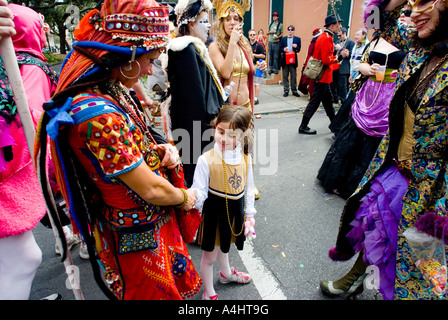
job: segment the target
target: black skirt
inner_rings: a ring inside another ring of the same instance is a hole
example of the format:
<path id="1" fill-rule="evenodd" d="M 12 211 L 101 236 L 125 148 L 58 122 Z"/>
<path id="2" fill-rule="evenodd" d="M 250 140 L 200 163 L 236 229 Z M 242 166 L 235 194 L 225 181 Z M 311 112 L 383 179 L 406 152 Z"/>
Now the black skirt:
<path id="1" fill-rule="evenodd" d="M 329 150 L 319 170 L 317 177 L 321 182 L 322 185 L 327 192 L 337 192 L 342 198 L 346 199 L 354 192 L 361 181 L 383 137 L 375 137 L 367 135 L 358 128 L 350 115 L 349 120 L 343 125 L 335 141 Z"/>
<path id="2" fill-rule="evenodd" d="M 243 250 L 244 240 L 245 242 L 244 229 L 243 231 L 244 225 L 245 196 L 235 200 L 228 199 L 228 214 L 226 207 L 226 199 L 222 197 L 213 194 L 209 192 L 208 197 L 204 203 L 202 214 L 202 223 L 200 229 L 198 240 L 202 250 L 212 252 L 215 248 L 215 246 L 219 245 L 222 252 L 226 253 L 229 252 L 231 243 L 235 243 L 238 250 Z M 229 220 L 232 225 L 233 233 L 237 235 L 236 237 L 233 235 L 229 225 Z"/>
<path id="3" fill-rule="evenodd" d="M 348 121 L 350 117 L 351 107 L 353 103 L 356 96 L 356 94 L 352 91 L 354 90 L 349 90 L 348 94 L 346 99 L 332 121 L 331 122 L 329 126 L 330 131 L 333 133 L 337 136 L 340 132 L 340 131 L 344 124 Z"/>

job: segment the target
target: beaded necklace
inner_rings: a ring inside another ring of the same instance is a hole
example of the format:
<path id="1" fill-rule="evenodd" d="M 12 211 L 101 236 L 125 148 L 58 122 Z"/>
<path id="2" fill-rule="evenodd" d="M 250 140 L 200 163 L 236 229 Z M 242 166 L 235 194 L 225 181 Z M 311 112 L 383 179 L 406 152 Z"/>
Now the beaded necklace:
<path id="1" fill-rule="evenodd" d="M 247 178 L 246 176 L 245 197 L 244 218 L 241 230 L 238 234 L 235 234 L 235 232 L 232 227 L 232 222 L 231 224 L 228 206 L 227 185 L 228 184 L 224 158 L 224 151 L 222 151 L 222 161 L 224 176 L 225 199 L 226 201 L 226 210 L 228 221 L 229 227 L 233 236 L 237 237 L 242 234 L 242 233 L 244 229 L 244 222 L 246 218 L 247 197 L 247 192 L 248 172 L 248 165 L 246 156 L 243 154 L 246 166 L 246 172 Z"/>
<path id="2" fill-rule="evenodd" d="M 146 150 L 149 148 L 150 144 L 149 138 L 156 146 L 157 144 L 156 142 L 150 133 L 146 124 L 142 112 L 138 108 L 135 102 L 127 91 L 118 80 L 109 80 L 104 84 L 104 88 L 107 93 L 117 102 L 124 112 L 130 116 L 135 124 L 140 130 L 142 133 L 144 146 Z"/>
<path id="3" fill-rule="evenodd" d="M 417 99 L 421 98 L 424 90 L 426 90 L 430 80 L 434 77 L 436 73 L 444 62 L 445 62 L 448 57 L 448 53 L 445 56 L 441 58 L 435 66 L 428 72 L 426 72 L 423 69 L 422 74 L 424 72 L 426 73 L 425 76 L 421 77 L 416 84 L 412 91 L 408 96 L 407 102 L 409 103 L 413 98 L 415 93 L 417 93 Z M 430 62 L 430 59 L 428 59 L 428 66 Z"/>

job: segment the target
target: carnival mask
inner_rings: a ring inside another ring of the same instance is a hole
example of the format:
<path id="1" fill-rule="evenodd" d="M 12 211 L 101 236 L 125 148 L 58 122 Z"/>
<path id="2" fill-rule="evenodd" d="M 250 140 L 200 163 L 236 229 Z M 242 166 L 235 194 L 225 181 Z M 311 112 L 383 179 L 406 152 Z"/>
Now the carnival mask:
<path id="1" fill-rule="evenodd" d="M 412 12 L 421 13 L 425 12 L 429 13 L 433 11 L 435 6 L 439 1 L 440 0 L 408 0 L 408 3 L 412 10 Z"/>

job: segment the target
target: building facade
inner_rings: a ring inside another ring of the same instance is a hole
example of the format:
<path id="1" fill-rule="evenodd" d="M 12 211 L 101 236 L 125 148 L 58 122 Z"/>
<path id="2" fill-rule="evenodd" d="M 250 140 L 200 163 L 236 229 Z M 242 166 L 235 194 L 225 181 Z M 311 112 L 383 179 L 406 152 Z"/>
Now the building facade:
<path id="1" fill-rule="evenodd" d="M 301 70 L 307 54 L 308 46 L 312 38 L 312 33 L 315 28 L 323 28 L 325 17 L 335 11 L 340 15 L 343 20 L 342 25 L 348 29 L 348 38 L 353 38 L 354 33 L 360 28 L 364 26 L 362 20 L 363 7 L 366 0 L 333 0 L 333 6 L 330 0 L 252 0 L 251 10 L 247 12 L 244 18 L 244 32 L 247 37 L 248 30 L 252 28 L 256 30 L 262 29 L 266 32 L 271 21 L 273 12 L 278 12 L 281 21 L 283 25 L 283 35 L 287 36 L 287 27 L 291 24 L 295 26 L 295 35 L 301 37 L 302 49 L 298 56 L 299 70 Z M 266 83 L 277 83 L 281 79 L 281 75 L 278 75 L 272 80 Z M 300 71 L 297 76 L 300 77 Z"/>
<path id="2" fill-rule="evenodd" d="M 298 56 L 298 62 L 300 71 L 306 58 L 306 57 L 313 30 L 317 28 L 323 28 L 326 16 L 336 11 L 340 15 L 343 20 L 342 25 L 348 29 L 348 37 L 352 39 L 354 34 L 359 28 L 364 27 L 362 20 L 363 7 L 368 0 L 251 0 L 251 10 L 245 13 L 243 30 L 246 37 L 248 37 L 248 30 L 253 29 L 257 30 L 262 29 L 266 33 L 272 18 L 272 13 L 277 12 L 283 25 L 283 35 L 287 36 L 287 29 L 288 25 L 295 25 L 295 35 L 301 37 L 302 49 Z M 170 0 L 158 1 L 170 5 L 172 11 L 178 0 Z M 276 83 L 281 79 L 281 74 L 274 76 L 274 79 L 267 81 L 267 84 Z M 298 71 L 298 78 L 302 74 Z M 214 17 L 213 12 L 210 17 Z"/>

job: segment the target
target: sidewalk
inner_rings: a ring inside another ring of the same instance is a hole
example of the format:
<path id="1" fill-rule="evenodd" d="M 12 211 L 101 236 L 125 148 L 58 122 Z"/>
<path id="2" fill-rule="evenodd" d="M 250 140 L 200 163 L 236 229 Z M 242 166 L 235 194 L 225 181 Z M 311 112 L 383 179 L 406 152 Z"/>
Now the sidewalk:
<path id="1" fill-rule="evenodd" d="M 305 109 L 308 102 L 308 97 L 299 92 L 300 97 L 293 96 L 291 92 L 287 97 L 283 97 L 283 85 L 273 84 L 268 85 L 266 84 L 261 84 L 261 87 L 259 97 L 259 104 L 255 105 L 255 109 L 254 113 L 257 114 L 278 113 L 287 112 L 303 111 Z"/>
<path id="2" fill-rule="evenodd" d="M 260 89 L 259 100 L 260 102 L 257 106 L 256 104 L 254 114 L 261 114 L 276 113 L 289 112 L 302 111 L 305 109 L 308 102 L 308 97 L 299 92 L 300 97 L 294 97 L 290 91 L 289 97 L 283 97 L 283 86 L 278 84 L 266 84 L 266 80 L 261 85 L 261 91 Z M 52 67 L 55 71 L 60 72 L 61 63 L 57 63 L 52 65 Z"/>

